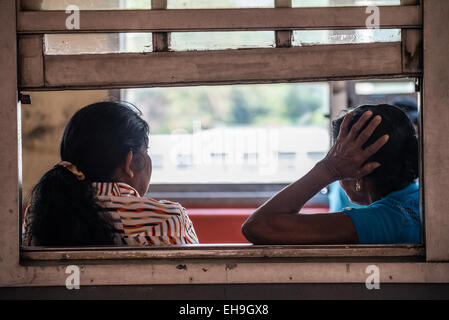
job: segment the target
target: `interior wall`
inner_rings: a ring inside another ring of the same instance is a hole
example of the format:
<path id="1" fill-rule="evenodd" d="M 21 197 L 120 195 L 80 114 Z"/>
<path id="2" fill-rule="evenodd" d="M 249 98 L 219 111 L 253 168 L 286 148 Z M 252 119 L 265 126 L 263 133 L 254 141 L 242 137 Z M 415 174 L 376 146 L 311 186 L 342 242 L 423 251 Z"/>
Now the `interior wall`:
<path id="1" fill-rule="evenodd" d="M 59 152 L 59 146 L 62 135 L 67 122 L 76 111 L 88 104 L 109 99 L 113 96 L 117 97 L 116 90 L 91 90 L 87 91 L 58 91 L 36 92 L 21 92 L 31 96 L 31 104 L 22 104 L 22 201 L 24 205 L 28 202 L 32 188 L 38 181 L 42 175 L 60 161 Z M 95 37 L 87 37 L 75 34 L 70 36 L 70 50 L 81 48 L 88 50 L 96 49 L 100 44 L 101 50 L 117 50 L 119 45 L 116 35 L 99 34 Z M 22 10 L 65 10 L 69 2 L 56 0 L 21 0 Z M 83 9 L 110 9 L 117 8 L 120 0 L 71 0 L 70 4 L 78 6 Z M 66 35 L 52 35 L 50 46 L 62 53 L 67 50 Z"/>
<path id="2" fill-rule="evenodd" d="M 32 188 L 38 181 L 42 175 L 60 161 L 59 152 L 59 147 L 62 135 L 67 122 L 75 112 L 84 106 L 94 102 L 103 101 L 111 98 L 111 94 L 109 90 L 100 90 L 92 91 L 62 91 L 40 92 L 23 92 L 31 97 L 31 104 L 22 104 L 22 186 L 23 202 L 27 203 Z"/>

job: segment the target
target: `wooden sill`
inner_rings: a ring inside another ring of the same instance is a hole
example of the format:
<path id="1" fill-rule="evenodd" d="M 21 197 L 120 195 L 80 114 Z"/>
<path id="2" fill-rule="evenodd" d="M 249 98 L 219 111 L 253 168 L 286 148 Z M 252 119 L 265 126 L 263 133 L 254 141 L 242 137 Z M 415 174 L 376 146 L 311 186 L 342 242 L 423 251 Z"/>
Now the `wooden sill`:
<path id="1" fill-rule="evenodd" d="M 296 245 L 263 245 L 241 244 L 202 244 L 198 245 L 137 247 L 101 247 L 69 248 L 21 247 L 21 261 L 56 261 L 79 260 L 129 260 L 152 259 L 219 259 L 248 258 L 344 258 L 367 257 L 374 258 L 399 257 L 404 258 L 408 257 L 425 258 L 425 249 L 423 245 Z"/>

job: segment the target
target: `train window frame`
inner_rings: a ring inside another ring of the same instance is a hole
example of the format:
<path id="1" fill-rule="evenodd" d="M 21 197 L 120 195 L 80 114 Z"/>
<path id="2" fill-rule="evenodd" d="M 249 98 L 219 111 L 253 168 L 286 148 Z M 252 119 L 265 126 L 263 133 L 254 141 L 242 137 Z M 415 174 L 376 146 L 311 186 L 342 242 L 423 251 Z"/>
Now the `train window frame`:
<path id="1" fill-rule="evenodd" d="M 330 283 L 337 282 L 366 283 L 366 267 L 374 263 L 382 270 L 381 280 L 387 282 L 449 282 L 449 263 L 440 263 L 449 260 L 449 232 L 443 227 L 449 225 L 449 218 L 443 215 L 447 203 L 438 187 L 440 181 L 448 182 L 447 174 L 435 176 L 435 162 L 440 161 L 440 167 L 449 168 L 449 162 L 441 157 L 438 148 L 439 137 L 434 132 L 436 127 L 444 127 L 444 119 L 428 111 L 431 107 L 441 112 L 448 81 L 440 81 L 448 63 L 444 58 L 449 46 L 433 33 L 448 25 L 444 15 L 449 8 L 445 0 L 433 0 L 433 4 L 438 3 L 440 7 L 434 8 L 428 0 L 402 0 L 404 5 L 394 9 L 387 7 L 380 11 L 388 16 L 397 11 L 407 21 L 408 14 L 418 18 L 404 35 L 401 49 L 401 66 L 423 80 L 423 99 L 425 106 L 422 113 L 423 133 L 420 137 L 421 149 L 422 211 L 426 218 L 424 245 L 390 245 L 279 246 L 227 245 L 217 246 L 199 245 L 142 248 L 125 247 L 89 248 L 20 248 L 18 242 L 20 235 L 20 185 L 21 181 L 20 152 L 20 106 L 17 102 L 20 90 L 24 88 L 40 89 L 51 83 L 43 75 L 42 51 L 39 45 L 39 31 L 45 29 L 45 25 L 52 27 L 55 20 L 47 19 L 43 27 L 37 23 L 44 13 L 15 11 L 21 6 L 19 2 L 1 2 L 0 19 L 5 26 L 5 36 L 0 39 L 0 65 L 4 71 L 0 76 L 0 88 L 4 93 L 5 103 L 0 120 L 5 131 L 0 140 L 5 151 L 5 160 L 0 166 L 0 171 L 5 174 L 0 194 L 3 209 L 1 214 L 3 222 L 0 226 L 0 238 L 3 245 L 0 251 L 0 284 L 6 286 L 61 286 L 65 284 L 67 265 L 78 265 L 81 271 L 81 285 L 240 283 Z M 282 24 L 276 11 L 270 11 L 277 19 L 277 43 L 279 47 L 288 46 L 289 28 Z M 311 17 L 300 22 L 311 25 L 317 14 L 338 8 L 321 8 L 318 12 L 313 8 L 294 10 L 297 14 L 312 13 Z M 420 29 L 424 29 L 424 70 L 417 72 L 421 65 L 421 57 L 412 59 L 421 47 Z M 167 30 L 159 30 L 161 34 L 156 37 L 156 48 L 166 48 Z M 328 77 L 334 80 L 353 78 L 353 76 L 344 73 Z M 243 28 L 255 28 L 258 22 L 256 18 L 244 23 Z M 59 86 L 52 87 L 55 91 L 78 85 L 60 82 Z M 62 17 L 63 13 L 50 12 L 46 16 Z M 345 17 L 359 10 L 345 8 L 349 13 Z M 348 21 L 330 21 L 340 26 Z M 292 2 L 280 0 L 279 7 Z M 315 77 L 310 74 L 303 81 L 310 81 Z M 86 85 L 95 87 L 100 85 L 91 82 Z M 115 84 L 107 83 L 108 87 L 116 88 Z M 135 83 L 127 83 L 130 87 L 140 85 Z M 354 78 L 366 78 L 362 73 Z M 266 10 L 293 10 L 284 8 Z M 42 72 L 30 73 L 30 69 Z M 318 26 L 302 25 L 303 28 Z M 421 14 L 423 8 L 423 23 Z"/>

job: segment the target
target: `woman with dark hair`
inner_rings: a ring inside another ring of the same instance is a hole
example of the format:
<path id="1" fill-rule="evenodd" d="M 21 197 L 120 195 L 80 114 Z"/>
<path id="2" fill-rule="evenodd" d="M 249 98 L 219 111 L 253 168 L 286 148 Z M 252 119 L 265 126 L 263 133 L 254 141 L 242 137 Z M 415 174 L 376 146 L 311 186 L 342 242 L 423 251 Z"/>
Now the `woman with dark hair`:
<path id="1" fill-rule="evenodd" d="M 194 228 L 183 207 L 177 203 L 166 201 L 157 201 L 144 196 L 148 188 L 152 169 L 151 160 L 147 152 L 149 128 L 138 112 L 126 104 L 115 102 L 100 102 L 85 107 L 74 114 L 65 128 L 60 147 L 61 162 L 56 165 L 42 177 L 32 191 L 31 202 L 26 211 L 23 226 L 23 245 L 54 246 L 121 245 L 164 245 L 198 243 Z"/>
<path id="2" fill-rule="evenodd" d="M 355 243 L 366 244 L 419 243 L 421 239 L 421 218 L 419 210 L 419 189 L 415 181 L 418 176 L 418 142 L 413 125 L 405 113 L 396 107 L 388 105 L 366 106 L 357 108 L 344 117 L 333 122 L 334 144 L 325 158 L 303 177 L 285 188 L 255 211 L 242 226 L 242 232 L 249 241 L 258 244 L 344 244 Z M 317 214 L 308 215 L 298 213 L 307 201 L 324 187 L 338 180 L 352 202 L 365 206 L 357 209 L 349 208 L 337 213 Z"/>

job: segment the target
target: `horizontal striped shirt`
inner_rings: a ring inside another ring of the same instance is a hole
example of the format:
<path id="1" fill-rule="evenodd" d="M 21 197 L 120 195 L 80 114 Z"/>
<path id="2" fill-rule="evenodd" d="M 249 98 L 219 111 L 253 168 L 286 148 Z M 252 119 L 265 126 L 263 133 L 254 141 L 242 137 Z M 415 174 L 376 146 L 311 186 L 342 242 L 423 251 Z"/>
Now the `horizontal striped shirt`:
<path id="1" fill-rule="evenodd" d="M 164 245 L 197 244 L 198 240 L 194 227 L 186 212 L 185 208 L 178 203 L 162 200 L 158 201 L 147 197 L 141 197 L 135 189 L 127 184 L 119 182 L 100 183 L 96 182 L 92 184 L 96 191 L 95 196 L 99 204 L 109 212 L 113 220 L 114 225 L 117 231 L 115 235 L 115 245 Z M 30 215 L 27 210 L 24 221 L 23 234 L 23 241 L 24 245 L 32 245 L 30 230 Z"/>

